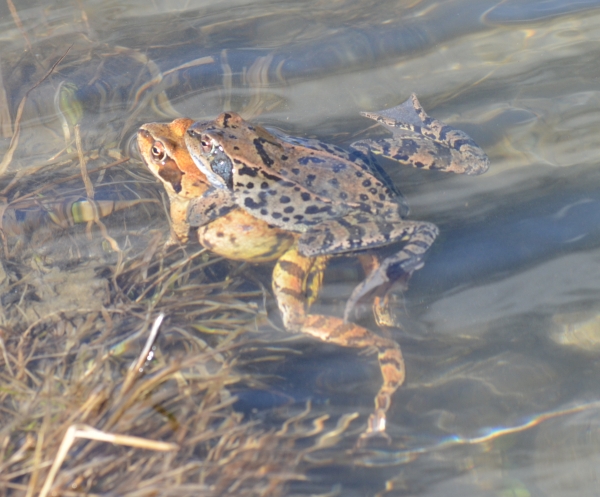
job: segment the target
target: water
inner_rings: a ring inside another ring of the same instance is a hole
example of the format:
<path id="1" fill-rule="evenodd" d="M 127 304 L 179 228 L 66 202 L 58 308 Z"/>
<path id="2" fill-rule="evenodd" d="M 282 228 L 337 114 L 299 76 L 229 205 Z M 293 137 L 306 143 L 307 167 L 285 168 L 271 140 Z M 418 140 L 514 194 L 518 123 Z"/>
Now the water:
<path id="1" fill-rule="evenodd" d="M 46 176 L 35 177 L 36 168 L 68 146 L 64 123 L 76 113 L 85 150 L 97 150 L 87 168 L 104 166 L 129 153 L 136 128 L 144 122 L 169 120 L 181 114 L 201 120 L 230 109 L 286 132 L 346 145 L 370 126 L 357 113 L 398 105 L 414 91 L 429 114 L 469 133 L 487 152 L 493 166 L 483 177 L 459 177 L 383 164 L 408 199 L 412 218 L 435 222 L 442 232 L 397 309 L 405 328 L 393 330 L 407 361 L 407 382 L 395 396 L 389 416 L 390 446 L 352 451 L 381 379 L 374 363 L 360 354 L 308 341 L 284 342 L 283 360 L 259 363 L 244 371 L 270 377 L 262 388 L 240 388 L 238 410 L 269 426 L 272 408 L 290 400 L 299 410 L 309 398 L 317 412 L 330 414 L 334 423 L 349 411 L 361 413 L 344 440 L 307 468 L 307 479 L 286 486 L 289 494 L 535 496 L 597 495 L 598 421 L 598 331 L 594 325 L 600 294 L 600 238 L 598 213 L 600 104 L 598 55 L 600 32 L 600 1 L 455 1 L 215 2 L 129 2 L 20 2 L 16 7 L 29 42 L 17 28 L 6 4 L 0 5 L 2 77 L 13 124 L 20 100 L 66 52 L 63 64 L 26 97 L 19 142 L 6 174 L 32 173 L 27 192 L 44 184 Z M 166 233 L 165 213 L 155 203 L 124 214 L 108 234 L 128 249 L 126 261 L 144 260 L 148 236 Z M 97 259 L 116 265 L 118 257 L 105 253 L 76 227 L 71 234 L 42 238 L 33 252 L 52 255 L 41 264 L 46 268 L 74 266 L 59 240 L 70 237 L 79 243 L 78 264 Z M 136 161 L 127 166 L 132 175 L 107 179 L 98 194 L 111 199 L 160 198 L 161 189 Z M 337 314 L 360 275 L 352 261 L 335 261 L 318 304 L 320 310 Z M 63 80 L 76 85 L 59 112 L 56 102 Z M 77 302 L 64 295 L 60 305 L 89 306 L 99 288 Z M 212 278 L 224 277 L 230 266 L 217 267 Z M 8 150 L 11 131 L 4 127 L 3 150 Z M 266 330 L 263 347 L 280 336 Z M 14 287 L 4 281 L 3 302 Z M 26 313 L 24 329 L 37 319 Z"/>

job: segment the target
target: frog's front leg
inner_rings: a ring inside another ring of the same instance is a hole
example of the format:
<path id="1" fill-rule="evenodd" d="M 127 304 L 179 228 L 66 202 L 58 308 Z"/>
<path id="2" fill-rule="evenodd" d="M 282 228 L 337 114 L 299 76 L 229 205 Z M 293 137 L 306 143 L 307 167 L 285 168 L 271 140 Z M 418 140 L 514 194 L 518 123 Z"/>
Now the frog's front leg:
<path id="1" fill-rule="evenodd" d="M 176 195 L 169 195 L 171 226 L 171 235 L 165 244 L 165 248 L 178 243 L 186 244 L 189 239 L 189 234 L 190 226 L 187 220 L 187 214 L 190 200 Z"/>
<path id="2" fill-rule="evenodd" d="M 167 246 L 177 243 L 187 243 L 189 239 L 189 233 L 190 227 L 198 227 L 203 226 L 226 214 L 236 207 L 231 194 L 227 191 L 210 188 L 201 196 L 190 199 L 175 194 L 169 195 L 172 235 L 166 243 Z"/>
<path id="3" fill-rule="evenodd" d="M 356 324 L 346 322 L 339 318 L 330 316 L 311 314 L 308 311 L 310 303 L 315 299 L 327 259 L 323 256 L 312 258 L 301 255 L 295 245 L 278 260 L 273 273 L 273 288 L 285 327 L 291 331 L 304 333 L 324 341 L 347 347 L 376 349 L 383 379 L 383 383 L 375 399 L 375 411 L 370 417 L 366 434 L 385 433 L 386 413 L 391 403 L 391 397 L 404 381 L 405 375 L 405 367 L 399 345 L 394 341 L 380 336 Z"/>
<path id="4" fill-rule="evenodd" d="M 483 174 L 489 167 L 489 159 L 483 150 L 465 133 L 427 115 L 414 94 L 407 101 L 396 107 L 376 112 L 365 112 L 361 114 L 375 120 L 392 132 L 393 138 L 357 141 L 350 146 L 356 149 L 368 153 L 369 151 L 417 168 L 472 175 Z"/>
<path id="5" fill-rule="evenodd" d="M 197 227 L 203 226 L 217 219 L 222 217 L 237 207 L 233 195 L 230 191 L 218 188 L 211 187 L 201 196 L 191 199 L 188 206 L 186 219 L 190 226 Z"/>

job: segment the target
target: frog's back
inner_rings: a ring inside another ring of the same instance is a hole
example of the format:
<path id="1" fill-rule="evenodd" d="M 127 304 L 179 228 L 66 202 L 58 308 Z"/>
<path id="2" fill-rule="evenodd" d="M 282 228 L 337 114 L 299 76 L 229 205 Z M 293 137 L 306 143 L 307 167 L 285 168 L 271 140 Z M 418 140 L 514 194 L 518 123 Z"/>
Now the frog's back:
<path id="1" fill-rule="evenodd" d="M 360 150 L 346 150 L 340 147 L 317 140 L 288 136 L 276 130 L 268 130 L 280 140 L 296 148 L 298 155 L 298 160 L 316 166 L 312 168 L 319 171 L 318 180 L 313 179 L 314 173 L 308 168 L 303 169 L 304 178 L 298 180 L 310 189 L 316 188 L 315 193 L 334 199 L 339 198 L 340 192 L 344 192 L 347 196 L 347 202 L 361 203 L 370 201 L 375 202 L 393 202 L 399 205 L 400 213 L 403 217 L 408 215 L 409 209 L 402 195 L 386 172 L 379 164 L 372 154 L 367 154 Z"/>
<path id="2" fill-rule="evenodd" d="M 240 164 L 244 164 L 249 169 L 241 168 L 247 172 L 256 168 L 261 168 L 271 174 L 273 182 L 291 182 L 325 201 L 339 202 L 353 206 L 361 205 L 379 207 L 382 203 L 395 202 L 404 207 L 403 199 L 382 169 L 369 157 L 361 151 L 348 151 L 336 146 L 316 140 L 291 137 L 277 131 L 267 130 L 261 126 L 246 122 L 239 116 L 233 113 L 224 113 L 214 121 L 213 133 L 220 134 L 220 142 L 229 156 Z"/>

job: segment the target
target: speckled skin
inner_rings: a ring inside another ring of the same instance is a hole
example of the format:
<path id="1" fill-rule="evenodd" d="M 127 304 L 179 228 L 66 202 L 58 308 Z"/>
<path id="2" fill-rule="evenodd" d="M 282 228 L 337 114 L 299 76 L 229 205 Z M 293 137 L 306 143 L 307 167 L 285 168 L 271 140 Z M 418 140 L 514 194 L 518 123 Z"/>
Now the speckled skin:
<path id="1" fill-rule="evenodd" d="M 464 134 L 426 116 L 413 96 L 408 123 L 392 122 L 388 115 L 370 115 L 389 127 L 393 125 L 404 131 L 395 133 L 396 141 L 360 142 L 350 151 L 314 140 L 288 137 L 247 122 L 234 112 L 224 113 L 213 121 L 192 124 L 190 120 L 179 119 L 170 124 L 146 124 L 140 130 L 137 141 L 151 171 L 163 182 L 171 200 L 171 212 L 176 238 L 185 242 L 190 225 L 199 227 L 200 242 L 225 257 L 253 262 L 277 261 L 273 274 L 273 288 L 286 328 L 340 345 L 377 350 L 383 380 L 366 433 L 383 433 L 392 395 L 405 379 L 404 364 L 399 345 L 347 320 L 349 308 L 365 295 L 381 288 L 386 289 L 399 278 L 407 278 L 422 265 L 422 257 L 438 234 L 434 224 L 402 219 L 409 212 L 401 196 L 383 180 L 370 162 L 366 145 L 402 161 L 407 154 L 415 159 L 414 166 L 474 174 L 487 168 L 485 154 L 471 141 L 467 143 Z M 310 314 L 308 310 L 317 297 L 328 258 L 334 255 L 381 247 L 396 242 L 405 242 L 398 253 L 380 262 L 376 256 L 362 255 L 371 270 L 366 279 L 353 293 L 344 320 L 336 317 Z M 460 164 L 461 150 L 465 146 L 462 160 L 470 160 L 466 152 L 472 143 L 485 160 L 477 166 Z M 232 220 L 242 225 L 250 235 L 239 237 L 229 228 Z M 450 158 L 437 161 L 431 151 L 441 146 Z M 431 144 L 431 133 L 441 139 L 452 137 L 445 145 Z M 397 108 L 406 113 L 408 102 Z M 404 136 L 408 128 L 414 136 Z M 390 146 L 396 147 L 391 155 Z"/>
<path id="2" fill-rule="evenodd" d="M 427 116 L 414 95 L 407 102 L 393 109 L 367 115 L 389 128 L 395 134 L 392 139 L 356 142 L 350 151 L 315 140 L 308 140 L 272 133 L 258 125 L 244 121 L 240 116 L 232 112 L 223 113 L 213 121 L 196 123 L 189 127 L 185 140 L 193 160 L 224 200 L 219 205 L 236 205 L 269 224 L 299 234 L 298 251 L 303 256 L 335 255 L 372 249 L 399 242 L 405 242 L 398 253 L 385 259 L 354 291 L 346 306 L 346 320 L 359 300 L 376 290 L 383 293 L 398 279 L 408 277 L 423 265 L 422 258 L 439 232 L 432 223 L 404 220 L 407 209 L 401 197 L 382 181 L 369 161 L 369 149 L 419 168 L 443 170 L 457 173 L 478 174 L 488 169 L 487 155 L 465 134 Z"/>
<path id="3" fill-rule="evenodd" d="M 404 364 L 399 345 L 392 340 L 378 336 L 365 328 L 336 317 L 310 314 L 309 309 L 318 296 L 328 256 L 308 257 L 298 254 L 297 243 L 298 235 L 269 225 L 239 208 L 232 208 L 225 215 L 201 226 L 198 230 L 199 243 L 227 258 L 258 263 L 270 261 L 277 261 L 273 274 L 273 288 L 284 323 L 288 330 L 307 334 L 316 338 L 343 346 L 377 349 L 383 379 L 383 384 L 376 398 L 376 410 L 370 419 L 366 434 L 385 432 L 385 414 L 391 402 L 391 395 L 403 383 L 405 374 Z M 138 146 L 145 161 L 150 169 L 163 184 L 170 198 L 173 229 L 174 233 L 168 243 L 188 240 L 189 225 L 187 212 L 197 199 L 211 194 L 211 188 L 205 176 L 197 169 L 188 153 L 182 136 L 192 121 L 188 119 L 178 119 L 169 124 L 150 123 L 141 127 L 138 133 Z"/>

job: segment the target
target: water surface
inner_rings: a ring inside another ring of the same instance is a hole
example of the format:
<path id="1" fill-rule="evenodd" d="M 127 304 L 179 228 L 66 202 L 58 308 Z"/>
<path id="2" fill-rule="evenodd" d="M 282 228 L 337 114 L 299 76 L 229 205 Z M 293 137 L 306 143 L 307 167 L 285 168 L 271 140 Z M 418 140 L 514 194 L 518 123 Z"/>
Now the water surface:
<path id="1" fill-rule="evenodd" d="M 138 2 L 20 2 L 16 9 L 24 28 L 20 31 L 6 5 L 0 6 L 2 80 L 12 125 L 22 99 L 61 56 L 66 55 L 49 77 L 28 94 L 20 125 L 20 142 L 5 172 L 4 188 L 15 175 L 43 185 L 36 168 L 61 153 L 76 156 L 64 131 L 78 122 L 85 151 L 93 151 L 87 168 L 100 167 L 133 153 L 126 169 L 133 175 L 106 181 L 99 194 L 111 199 L 161 198 L 161 186 L 149 177 L 130 143 L 139 124 L 185 116 L 204 120 L 228 109 L 291 134 L 315 137 L 345 146 L 371 126 L 358 112 L 395 106 L 415 92 L 429 114 L 469 133 L 488 153 L 492 166 L 484 177 L 464 177 L 404 169 L 388 161 L 383 165 L 411 204 L 411 218 L 436 222 L 441 232 L 422 270 L 416 273 L 396 309 L 404 327 L 390 330 L 404 350 L 408 381 L 395 396 L 389 419 L 390 446 L 353 451 L 381 378 L 372 358 L 307 340 L 285 342 L 284 359 L 245 371 L 269 376 L 262 388 L 240 389 L 237 409 L 269 427 L 271 409 L 292 400 L 292 410 L 312 400 L 313 408 L 336 421 L 346 413 L 359 412 L 348 434 L 307 470 L 307 479 L 286 486 L 287 494 L 370 495 L 522 495 L 543 496 L 596 495 L 598 444 L 598 331 L 593 325 L 600 295 L 599 173 L 600 83 L 600 1 L 352 1 L 316 1 Z M 165 211 L 134 207 L 110 235 L 130 249 L 126 260 L 143 260 L 147 229 L 168 236 Z M 332 264 L 318 309 L 340 314 L 344 299 L 361 277 L 355 263 L 345 259 Z M 77 260 L 118 260 L 94 246 L 81 230 L 44 239 L 33 252 L 53 255 L 45 264 L 69 268 L 70 255 L 58 245 L 64 237 L 86 246 Z M 260 339 L 264 349 L 280 336 L 270 327 Z M 2 149 L 7 150 L 14 130 L 5 123 Z M 25 329 L 37 318 L 27 314 L 22 324 Z M 225 277 L 227 266 L 211 276 Z"/>

